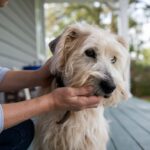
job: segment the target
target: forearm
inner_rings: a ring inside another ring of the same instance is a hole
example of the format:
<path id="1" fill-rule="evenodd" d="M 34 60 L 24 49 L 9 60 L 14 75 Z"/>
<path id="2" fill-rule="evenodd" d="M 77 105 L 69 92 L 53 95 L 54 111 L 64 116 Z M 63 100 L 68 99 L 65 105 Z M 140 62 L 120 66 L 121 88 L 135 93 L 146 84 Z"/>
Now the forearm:
<path id="1" fill-rule="evenodd" d="M 91 96 L 92 89 L 91 87 L 83 88 L 83 87 L 76 89 L 78 88 L 74 88 L 67 87 L 63 88 L 59 88 L 51 92 L 51 93 L 34 99 L 21 102 L 8 104 L 4 104 L 2 105 L 4 114 L 4 127 L 5 129 L 15 125 L 34 116 L 40 115 L 40 114 L 55 110 L 80 110 L 86 108 L 92 108 L 98 105 L 100 100 L 100 97 L 92 96 L 89 97 L 90 94 Z"/>
<path id="2" fill-rule="evenodd" d="M 46 112 L 52 110 L 53 110 L 53 105 L 52 100 L 47 100 L 45 96 L 37 98 L 30 100 L 24 101 L 16 103 L 7 104 L 3 104 L 2 106 L 4 114 L 4 127 L 5 129 L 13 126 L 17 124 L 30 118 Z"/>
<path id="3" fill-rule="evenodd" d="M 0 87 L 0 91 L 14 91 L 22 89 L 28 87 L 32 87 L 37 86 L 41 84 L 42 80 L 38 74 L 38 71 L 8 71 L 5 76 L 3 80 L 1 82 Z"/>

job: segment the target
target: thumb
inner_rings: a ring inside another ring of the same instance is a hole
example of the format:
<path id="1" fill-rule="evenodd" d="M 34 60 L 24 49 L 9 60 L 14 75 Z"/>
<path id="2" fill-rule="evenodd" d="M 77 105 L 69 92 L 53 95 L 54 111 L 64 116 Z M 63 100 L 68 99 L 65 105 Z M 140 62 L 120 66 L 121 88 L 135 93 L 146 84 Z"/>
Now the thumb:
<path id="1" fill-rule="evenodd" d="M 91 96 L 87 98 L 87 103 L 86 101 L 87 107 L 94 106 L 100 104 L 101 100 L 101 98 L 96 96 Z"/>
<path id="2" fill-rule="evenodd" d="M 75 96 L 87 96 L 91 95 L 91 94 L 93 90 L 92 86 L 89 86 L 85 87 L 75 88 L 74 92 Z"/>

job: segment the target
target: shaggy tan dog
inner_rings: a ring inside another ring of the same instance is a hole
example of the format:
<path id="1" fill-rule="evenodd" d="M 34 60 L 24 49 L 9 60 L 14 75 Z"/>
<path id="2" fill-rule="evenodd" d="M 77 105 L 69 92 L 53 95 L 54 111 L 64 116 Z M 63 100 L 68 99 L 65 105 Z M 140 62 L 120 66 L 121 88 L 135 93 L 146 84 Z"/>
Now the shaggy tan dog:
<path id="1" fill-rule="evenodd" d="M 128 95 L 128 79 L 129 61 L 129 57 L 124 40 L 116 35 L 103 30 L 97 27 L 86 24 L 78 23 L 71 25 L 57 38 L 49 45 L 54 52 L 54 56 L 52 60 L 52 64 L 50 67 L 50 72 L 55 76 L 51 84 L 51 90 L 52 90 L 63 84 L 66 86 L 76 87 L 80 87 L 84 85 L 92 85 L 94 89 L 93 95 L 101 95 L 103 104 L 96 108 L 88 109 L 77 112 L 73 112 L 57 111 L 45 114 L 46 115 L 41 116 L 38 122 L 37 145 L 39 150 L 105 150 L 107 145 L 108 137 L 108 124 L 103 115 L 104 111 L 104 106 L 107 106 L 116 104 L 121 100 L 126 99 Z M 67 114 L 71 115 L 67 118 Z M 60 120 L 63 118 L 64 116 L 64 120 Z"/>

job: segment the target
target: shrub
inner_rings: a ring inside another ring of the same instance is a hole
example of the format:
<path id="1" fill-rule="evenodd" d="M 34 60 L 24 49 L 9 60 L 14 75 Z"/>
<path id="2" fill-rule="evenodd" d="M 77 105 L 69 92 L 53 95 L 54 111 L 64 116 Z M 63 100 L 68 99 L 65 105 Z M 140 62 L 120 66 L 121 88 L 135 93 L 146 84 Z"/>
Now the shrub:
<path id="1" fill-rule="evenodd" d="M 150 67 L 149 65 L 145 65 L 138 63 L 134 61 L 132 61 L 131 66 L 131 91 L 133 94 L 133 95 L 141 97 L 148 96 L 150 96 Z"/>

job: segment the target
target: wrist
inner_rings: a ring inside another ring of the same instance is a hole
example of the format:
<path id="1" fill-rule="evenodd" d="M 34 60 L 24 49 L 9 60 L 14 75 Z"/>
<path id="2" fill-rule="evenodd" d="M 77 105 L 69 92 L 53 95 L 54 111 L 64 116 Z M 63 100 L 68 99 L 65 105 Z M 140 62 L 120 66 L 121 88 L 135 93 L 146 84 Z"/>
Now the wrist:
<path id="1" fill-rule="evenodd" d="M 39 101 L 41 108 L 42 112 L 44 113 L 54 110 L 54 101 L 51 94 L 47 94 L 47 95 L 42 96 L 38 98 L 39 100 Z"/>

